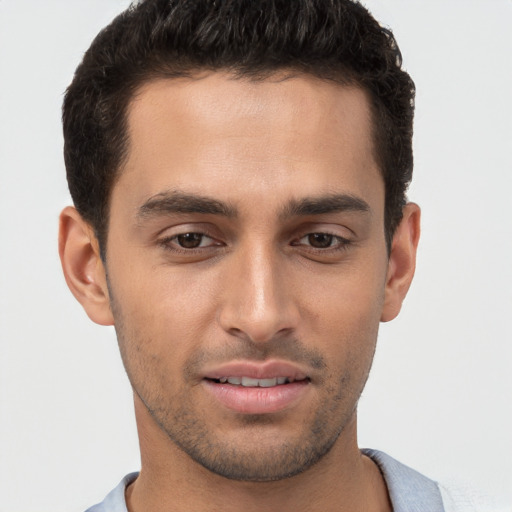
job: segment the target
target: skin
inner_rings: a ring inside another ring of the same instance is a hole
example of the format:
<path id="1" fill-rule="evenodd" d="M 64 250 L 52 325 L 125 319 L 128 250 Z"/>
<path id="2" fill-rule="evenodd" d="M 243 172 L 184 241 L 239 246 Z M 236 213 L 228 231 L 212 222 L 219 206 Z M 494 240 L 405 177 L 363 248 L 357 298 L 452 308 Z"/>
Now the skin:
<path id="1" fill-rule="evenodd" d="M 61 215 L 60 251 L 67 283 L 94 322 L 116 327 L 122 357 L 134 391 L 142 464 L 141 474 L 126 494 L 130 511 L 159 510 L 290 510 L 391 510 L 385 485 L 376 466 L 359 452 L 357 445 L 356 406 L 371 367 L 380 321 L 392 320 L 398 313 L 413 276 L 419 232 L 419 208 L 408 203 L 388 255 L 384 234 L 384 183 L 374 157 L 370 108 L 365 92 L 304 76 L 276 77 L 256 82 L 211 72 L 195 79 L 161 80 L 144 85 L 133 100 L 128 111 L 130 149 L 120 177 L 112 192 L 106 259 L 103 263 L 92 230 L 70 206 Z M 266 362 L 275 360 L 289 362 L 308 375 L 304 392 L 281 411 L 265 414 L 244 414 L 219 404 L 206 389 L 204 375 L 215 366 L 234 361 Z"/>

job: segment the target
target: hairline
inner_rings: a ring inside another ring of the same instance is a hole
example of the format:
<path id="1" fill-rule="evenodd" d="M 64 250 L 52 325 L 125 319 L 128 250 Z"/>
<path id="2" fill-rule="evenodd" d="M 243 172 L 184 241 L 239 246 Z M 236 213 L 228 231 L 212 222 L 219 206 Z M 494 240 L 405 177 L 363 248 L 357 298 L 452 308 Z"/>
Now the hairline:
<path id="1" fill-rule="evenodd" d="M 264 82 L 279 77 L 278 82 L 303 77 L 313 78 L 321 82 L 332 83 L 341 87 L 358 89 L 364 93 L 368 103 L 370 118 L 370 137 L 373 157 L 384 183 L 386 182 L 383 158 L 379 153 L 378 146 L 379 130 L 377 125 L 378 106 L 370 89 L 352 72 L 338 69 L 335 73 L 327 73 L 323 74 L 313 69 L 302 69 L 298 66 L 285 66 L 268 69 L 254 70 L 241 67 L 229 67 L 185 66 L 180 69 L 179 65 L 174 67 L 171 62 L 167 66 L 142 74 L 140 80 L 135 79 L 124 87 L 125 100 L 122 104 L 122 118 L 119 125 L 121 140 L 119 159 L 112 171 L 112 180 L 108 191 L 107 202 L 101 225 L 101 233 L 94 229 L 95 235 L 98 240 L 102 261 L 106 261 L 111 208 L 111 201 L 113 190 L 121 176 L 130 154 L 130 125 L 129 121 L 131 108 L 137 97 L 142 94 L 143 90 L 154 83 L 171 80 L 195 81 L 204 79 L 213 74 L 222 74 L 234 80 L 246 80 L 250 82 Z M 387 205 L 385 196 L 383 226 L 388 254 L 390 250 L 391 240 L 388 241 L 386 211 Z"/>

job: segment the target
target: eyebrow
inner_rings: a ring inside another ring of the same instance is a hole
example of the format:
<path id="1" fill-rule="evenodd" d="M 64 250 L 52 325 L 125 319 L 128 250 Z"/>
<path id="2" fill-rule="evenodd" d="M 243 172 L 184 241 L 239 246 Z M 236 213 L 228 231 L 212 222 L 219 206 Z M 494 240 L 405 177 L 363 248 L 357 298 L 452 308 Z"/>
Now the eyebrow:
<path id="1" fill-rule="evenodd" d="M 228 217 L 233 217 L 237 216 L 237 210 L 232 206 L 224 202 L 204 196 L 176 191 L 169 191 L 160 193 L 150 198 L 138 209 L 137 216 L 138 220 L 145 220 L 152 217 L 171 214 L 186 214 L 193 213 L 218 215 Z"/>
<path id="2" fill-rule="evenodd" d="M 210 197 L 177 191 L 167 191 L 155 195 L 150 198 L 138 209 L 137 218 L 140 221 L 163 215 L 180 214 L 188 214 L 192 213 L 216 215 L 233 218 L 238 215 L 237 209 L 229 204 Z M 361 198 L 348 194 L 331 194 L 322 196 L 303 198 L 299 200 L 293 199 L 284 207 L 280 215 L 282 219 L 297 216 L 305 216 L 344 212 L 358 212 L 367 213 L 371 211 L 369 204 Z"/>
<path id="3" fill-rule="evenodd" d="M 347 212 L 353 212 L 370 213 L 371 209 L 368 203 L 361 198 L 350 194 L 329 194 L 329 195 L 314 197 L 308 197 L 298 200 L 292 200 L 282 211 L 281 217 L 284 218 L 295 216 L 320 215 L 325 214 Z"/>

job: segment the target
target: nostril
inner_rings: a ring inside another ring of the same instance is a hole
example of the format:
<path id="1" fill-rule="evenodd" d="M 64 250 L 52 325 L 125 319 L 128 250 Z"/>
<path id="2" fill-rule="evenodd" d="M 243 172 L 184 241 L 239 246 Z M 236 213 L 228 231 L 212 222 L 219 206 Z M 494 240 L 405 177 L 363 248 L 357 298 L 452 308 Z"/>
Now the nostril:
<path id="1" fill-rule="evenodd" d="M 266 300 L 257 304 L 237 289 L 235 293 L 227 293 L 220 302 L 217 317 L 219 326 L 232 337 L 250 341 L 254 343 L 267 343 L 277 338 L 289 336 L 297 329 L 300 316 L 294 300 L 288 296 L 270 297 Z"/>

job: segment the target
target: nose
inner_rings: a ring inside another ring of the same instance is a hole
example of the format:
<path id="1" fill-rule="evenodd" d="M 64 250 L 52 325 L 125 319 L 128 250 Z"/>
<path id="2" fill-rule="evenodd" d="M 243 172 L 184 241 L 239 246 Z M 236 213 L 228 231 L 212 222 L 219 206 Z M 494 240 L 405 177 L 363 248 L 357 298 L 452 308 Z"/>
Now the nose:
<path id="1" fill-rule="evenodd" d="M 231 335 L 259 344 L 266 343 L 277 337 L 292 334 L 297 328 L 299 317 L 299 313 L 296 299 L 293 295 L 293 288 L 287 268 L 285 257 L 270 247 L 248 247 L 232 255 L 226 269 L 222 286 L 222 299 L 220 303 L 219 322 L 222 328 Z"/>

